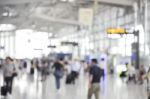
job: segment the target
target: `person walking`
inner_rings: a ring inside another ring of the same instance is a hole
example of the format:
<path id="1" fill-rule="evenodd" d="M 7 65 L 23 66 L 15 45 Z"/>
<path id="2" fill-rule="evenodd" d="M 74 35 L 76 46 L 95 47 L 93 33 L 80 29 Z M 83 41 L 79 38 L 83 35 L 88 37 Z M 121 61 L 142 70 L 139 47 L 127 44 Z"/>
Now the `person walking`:
<path id="1" fill-rule="evenodd" d="M 146 71 L 144 65 L 141 65 L 140 69 L 139 67 L 139 80 L 140 84 L 143 84 L 144 80 L 143 82 L 143 75 L 147 74 L 146 73 Z"/>
<path id="2" fill-rule="evenodd" d="M 127 83 L 131 81 L 135 81 L 133 82 L 136 83 L 136 72 L 135 68 L 133 64 L 132 63 L 129 67 L 128 65 L 127 72 L 128 75 L 126 76 L 128 76 Z"/>
<path id="3" fill-rule="evenodd" d="M 80 71 L 81 67 L 79 61 L 80 60 L 75 59 L 71 65 L 71 75 L 73 76 L 73 80 L 72 83 L 75 84 L 75 80 L 78 78 Z"/>
<path id="4" fill-rule="evenodd" d="M 90 66 L 89 75 L 89 84 L 88 95 L 88 99 L 91 99 L 93 94 L 95 95 L 95 99 L 99 99 L 100 86 L 100 82 L 101 78 L 103 75 L 103 70 L 96 64 L 98 64 L 97 59 L 92 59 L 91 68 Z"/>
<path id="5" fill-rule="evenodd" d="M 142 79 L 147 81 L 147 99 L 150 99 L 150 65 L 149 68 L 147 72 L 146 71 L 145 75 L 143 75 Z"/>
<path id="6" fill-rule="evenodd" d="M 56 82 L 56 88 L 59 92 L 60 90 L 60 81 L 64 74 L 64 70 L 63 59 L 58 59 L 60 60 L 56 61 L 52 67 L 52 68 L 56 69 L 54 70 L 54 74 Z"/>
<path id="7" fill-rule="evenodd" d="M 3 67 L 4 83 L 4 85 L 5 85 L 7 90 L 7 94 L 6 95 L 8 94 L 8 91 L 11 96 L 12 92 L 12 89 L 13 81 L 15 70 L 15 66 L 13 62 L 13 59 L 10 57 L 6 57 L 4 66 Z"/>
<path id="8" fill-rule="evenodd" d="M 46 79 L 47 74 L 48 70 L 48 64 L 49 66 L 48 60 L 44 59 L 40 60 L 42 61 L 41 73 L 42 79 L 41 81 L 45 81 Z"/>

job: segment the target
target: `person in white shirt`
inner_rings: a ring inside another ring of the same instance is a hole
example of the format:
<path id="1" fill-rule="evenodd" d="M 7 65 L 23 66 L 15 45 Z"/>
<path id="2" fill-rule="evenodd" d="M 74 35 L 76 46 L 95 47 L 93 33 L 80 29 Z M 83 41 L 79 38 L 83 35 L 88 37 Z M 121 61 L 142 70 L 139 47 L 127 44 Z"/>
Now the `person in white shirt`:
<path id="1" fill-rule="evenodd" d="M 129 65 L 128 68 L 128 72 L 127 70 L 128 76 L 128 78 L 127 83 L 133 80 L 135 84 L 136 82 L 136 71 L 134 66 L 133 65 Z"/>
<path id="2" fill-rule="evenodd" d="M 75 59 L 71 65 L 71 73 L 73 77 L 73 82 L 75 85 L 75 80 L 78 78 L 79 74 L 81 68 L 80 63 L 78 60 L 79 59 Z"/>

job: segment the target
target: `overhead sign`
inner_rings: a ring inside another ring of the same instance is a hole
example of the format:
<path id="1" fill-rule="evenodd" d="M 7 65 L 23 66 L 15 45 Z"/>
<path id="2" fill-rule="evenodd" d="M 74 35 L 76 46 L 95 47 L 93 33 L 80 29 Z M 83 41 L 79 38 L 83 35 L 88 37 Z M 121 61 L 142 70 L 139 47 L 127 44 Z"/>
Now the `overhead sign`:
<path id="1" fill-rule="evenodd" d="M 56 48 L 56 46 L 54 45 L 49 45 L 48 48 Z"/>
<path id="2" fill-rule="evenodd" d="M 42 51 L 44 49 L 40 49 L 37 48 L 33 50 L 37 50 Z"/>
<path id="3" fill-rule="evenodd" d="M 90 26 L 92 25 L 93 21 L 93 8 L 80 8 L 79 11 L 79 23 L 83 25 Z"/>
<path id="4" fill-rule="evenodd" d="M 67 45 L 78 46 L 78 43 L 74 42 L 71 42 L 65 41 L 60 43 L 62 44 L 60 45 Z"/>
<path id="5" fill-rule="evenodd" d="M 108 28 L 107 31 L 108 34 L 127 34 L 127 33 L 126 29 L 122 28 Z"/>

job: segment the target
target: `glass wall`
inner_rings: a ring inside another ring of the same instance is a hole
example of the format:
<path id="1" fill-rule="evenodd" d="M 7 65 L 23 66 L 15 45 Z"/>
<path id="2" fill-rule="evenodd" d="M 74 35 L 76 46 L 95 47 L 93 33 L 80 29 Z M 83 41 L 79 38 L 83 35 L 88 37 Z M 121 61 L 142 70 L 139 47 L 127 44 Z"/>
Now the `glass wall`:
<path id="1" fill-rule="evenodd" d="M 117 35 L 118 38 L 112 38 L 117 36 L 108 36 L 106 30 L 111 27 L 115 28 L 119 27 L 126 28 L 128 28 L 126 29 L 134 27 L 134 13 L 125 13 L 125 9 L 117 7 L 104 6 L 104 8 L 100 10 L 99 9 L 99 14 L 97 15 L 96 16 L 92 30 L 91 29 L 87 29 L 87 31 L 83 33 L 81 32 L 80 36 L 81 40 L 80 42 L 81 44 L 81 51 L 82 55 L 84 54 L 95 53 L 99 54 L 100 53 L 109 51 L 110 53 L 112 49 L 124 49 L 125 51 L 116 54 L 119 54 L 125 56 L 125 55 L 130 56 L 131 54 L 131 43 L 133 43 L 134 38 L 134 36 L 132 35 L 123 36 Z M 76 37 L 76 33 L 75 32 L 74 37 Z M 132 38 L 133 40 L 131 40 Z M 110 48 L 110 52 L 109 50 Z"/>
<path id="2" fill-rule="evenodd" d="M 91 30 L 91 28 L 87 28 L 81 29 L 81 31 L 70 34 L 72 36 L 68 38 L 71 40 L 77 39 L 80 44 L 81 54 L 82 55 L 84 55 L 92 53 L 96 53 L 98 54 L 104 52 L 109 52 L 114 54 L 114 50 L 112 53 L 112 50 L 116 49 L 120 49 L 119 52 L 120 50 L 122 51 L 115 54 L 119 54 L 123 56 L 131 56 L 131 44 L 136 40 L 134 36 L 135 35 L 126 35 L 122 36 L 118 35 L 108 35 L 106 31 L 109 28 L 117 28 L 119 27 L 128 29 L 128 30 L 133 28 L 135 27 L 134 16 L 134 12 L 132 11 L 127 11 L 127 9 L 118 7 L 107 6 L 103 6 L 103 9 L 99 9 L 98 13 L 94 21 L 94 25 Z M 138 26 L 139 29 L 140 27 L 140 46 L 141 56 L 144 52 L 144 44 L 143 40 L 144 34 L 143 26 Z"/>
<path id="3" fill-rule="evenodd" d="M 49 54 L 49 50 L 48 46 L 50 43 L 48 37 L 48 33 L 46 32 L 39 32 L 31 30 L 19 30 L 17 31 L 16 32 L 16 57 L 19 58 L 28 58 L 41 57 L 43 55 L 47 55 Z"/>
<path id="4" fill-rule="evenodd" d="M 0 32 L 0 58 L 5 58 L 3 57 L 9 56 L 14 57 L 15 55 L 15 48 L 14 50 L 15 46 L 15 33 L 13 32 Z"/>
<path id="5" fill-rule="evenodd" d="M 81 28 L 81 30 L 73 32 L 74 31 L 68 31 L 67 35 L 62 36 L 56 39 L 55 38 L 51 40 L 48 37 L 48 33 L 40 32 L 36 32 L 32 30 L 21 31 L 11 32 L 1 32 L 0 35 L 0 56 L 3 57 L 9 55 L 14 57 L 15 56 L 19 58 L 28 57 L 33 57 L 33 56 L 37 57 L 41 55 L 42 54 L 47 54 L 52 51 L 59 52 L 67 52 L 72 53 L 76 56 L 80 55 L 83 56 L 89 54 L 97 54 L 105 52 L 109 52 L 111 54 L 119 54 L 123 56 L 131 56 L 131 44 L 135 41 L 136 41 L 135 37 L 132 35 L 126 35 L 122 36 L 118 35 L 108 35 L 106 31 L 107 29 L 111 27 L 115 28 L 120 27 L 128 29 L 130 29 L 134 27 L 134 12 L 132 11 L 127 11 L 126 9 L 118 7 L 108 6 L 103 6 L 102 9 L 99 9 L 97 14 L 95 18 L 93 27 L 85 28 Z M 141 55 L 145 52 L 144 47 L 144 39 L 143 39 L 145 31 L 141 29 L 140 36 L 140 47 Z M 61 46 L 61 41 L 65 41 L 78 42 L 80 47 L 76 48 L 72 46 Z M 149 51 L 150 45 L 150 39 L 148 38 L 146 50 L 148 54 Z M 51 45 L 55 45 L 58 47 L 54 50 L 52 50 L 46 47 L 51 44 Z M 148 27 L 150 24 L 150 13 L 148 13 Z M 150 28 L 148 28 L 148 37 L 150 37 Z M 148 10 L 150 7 L 150 1 L 148 1 Z M 65 33 L 67 29 L 68 28 L 66 28 Z"/>

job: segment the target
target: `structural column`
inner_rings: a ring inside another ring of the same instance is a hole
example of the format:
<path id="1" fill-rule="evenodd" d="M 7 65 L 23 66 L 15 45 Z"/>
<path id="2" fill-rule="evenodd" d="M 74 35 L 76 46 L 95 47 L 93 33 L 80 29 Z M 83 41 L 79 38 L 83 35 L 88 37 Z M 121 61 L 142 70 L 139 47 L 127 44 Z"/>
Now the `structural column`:
<path id="1" fill-rule="evenodd" d="M 96 18 L 98 10 L 98 0 L 94 0 L 94 4 L 93 11 L 94 11 L 93 16 L 93 22 L 92 31 L 92 35 L 90 36 L 94 36 L 92 38 L 94 39 L 92 40 L 94 49 L 93 50 L 95 54 L 97 48 L 95 47 L 97 47 L 96 44 L 96 32 L 97 34 L 96 25 Z"/>
<path id="2" fill-rule="evenodd" d="M 1 48 L 0 49 L 0 58 L 2 58 L 2 52 Z M 1 38 L 2 38 L 1 35 L 1 31 L 0 34 L 0 47 L 1 47 Z"/>
<path id="3" fill-rule="evenodd" d="M 145 14 L 144 17 L 145 15 L 144 20 L 145 32 L 144 36 L 145 40 L 145 44 L 144 45 L 145 51 L 144 52 L 146 52 L 146 46 L 148 45 L 150 51 L 150 47 L 149 43 L 150 41 L 149 41 L 148 28 L 148 0 L 145 0 L 144 5 L 145 7 L 144 12 L 145 10 Z M 145 53 L 145 54 L 146 54 L 147 53 Z"/>
<path id="4" fill-rule="evenodd" d="M 13 31 L 13 57 L 16 57 L 16 33 L 17 32 Z"/>

